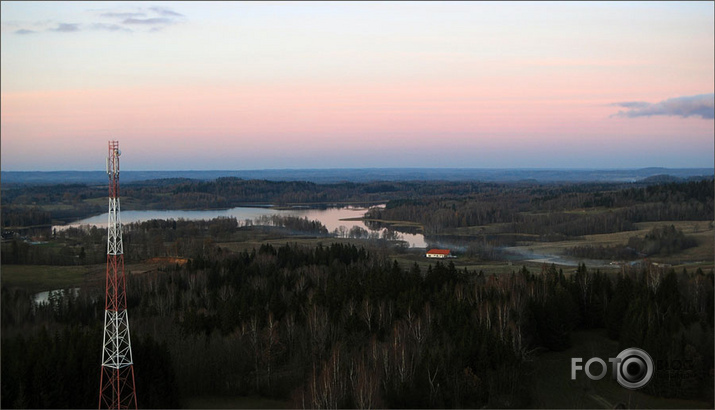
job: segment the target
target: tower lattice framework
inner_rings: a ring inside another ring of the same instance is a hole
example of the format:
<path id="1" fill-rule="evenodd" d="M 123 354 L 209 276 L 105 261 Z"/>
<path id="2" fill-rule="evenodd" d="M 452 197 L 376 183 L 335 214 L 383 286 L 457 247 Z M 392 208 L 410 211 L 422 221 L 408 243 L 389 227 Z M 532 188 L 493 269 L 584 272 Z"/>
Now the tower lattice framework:
<path id="1" fill-rule="evenodd" d="M 106 167 L 109 178 L 109 207 L 105 305 L 102 362 L 102 369 L 100 381 L 99 408 L 137 408 L 136 392 L 126 299 L 126 279 L 124 269 L 124 259 L 120 213 L 119 186 L 119 159 L 120 153 L 118 141 L 109 141 Z"/>

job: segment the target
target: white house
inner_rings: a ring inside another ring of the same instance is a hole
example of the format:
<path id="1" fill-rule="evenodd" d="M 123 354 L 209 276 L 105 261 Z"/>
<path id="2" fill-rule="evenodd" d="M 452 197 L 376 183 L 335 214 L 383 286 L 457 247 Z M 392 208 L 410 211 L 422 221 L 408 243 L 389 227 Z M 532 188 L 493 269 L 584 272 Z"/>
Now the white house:
<path id="1" fill-rule="evenodd" d="M 428 258 L 442 258 L 440 259 L 452 257 L 451 252 L 450 250 L 442 249 L 432 249 L 427 252 L 425 256 Z"/>

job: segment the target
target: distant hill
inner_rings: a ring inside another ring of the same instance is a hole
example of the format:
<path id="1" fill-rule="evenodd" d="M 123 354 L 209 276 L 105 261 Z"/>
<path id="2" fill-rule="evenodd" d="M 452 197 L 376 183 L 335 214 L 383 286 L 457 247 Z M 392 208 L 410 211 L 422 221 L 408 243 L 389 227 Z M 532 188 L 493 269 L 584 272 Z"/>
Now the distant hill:
<path id="1" fill-rule="evenodd" d="M 676 182 L 682 182 L 684 178 L 675 177 L 677 176 L 659 174 L 642 179 L 640 182 L 651 184 L 656 184 Z"/>
<path id="2" fill-rule="evenodd" d="M 152 180 L 174 180 L 179 179 L 212 180 L 221 177 L 235 177 L 245 179 L 259 179 L 277 181 L 308 181 L 317 183 L 391 181 L 438 180 L 453 181 L 515 182 L 634 182 L 638 181 L 653 182 L 674 181 L 695 178 L 714 178 L 714 168 L 684 168 L 680 169 L 658 168 L 630 169 L 576 170 L 562 169 L 483 169 L 461 168 L 366 168 L 362 169 L 299 169 L 220 171 L 123 171 L 120 176 L 123 184 Z M 107 177 L 104 171 L 0 171 L 0 184 L 74 184 L 106 184 Z"/>

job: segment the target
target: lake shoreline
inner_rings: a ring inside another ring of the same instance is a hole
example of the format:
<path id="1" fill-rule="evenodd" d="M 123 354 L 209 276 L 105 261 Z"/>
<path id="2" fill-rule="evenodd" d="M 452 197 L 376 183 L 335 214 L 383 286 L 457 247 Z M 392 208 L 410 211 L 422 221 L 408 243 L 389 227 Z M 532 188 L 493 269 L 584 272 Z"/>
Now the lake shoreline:
<path id="1" fill-rule="evenodd" d="M 122 210 L 121 221 L 123 225 L 151 220 L 209 220 L 219 218 L 235 218 L 240 226 L 265 224 L 259 219 L 274 216 L 295 217 L 318 221 L 325 226 L 328 231 L 337 237 L 347 237 L 353 229 L 363 233 L 367 236 L 373 235 L 382 236 L 388 227 L 371 228 L 364 216 L 371 207 L 356 206 L 355 204 L 320 208 L 309 206 L 292 206 L 288 208 L 262 204 L 262 206 L 242 206 L 220 209 L 196 210 Z M 91 227 L 106 228 L 108 221 L 108 213 L 103 213 L 78 220 L 68 224 L 52 226 L 53 232 L 59 232 L 71 228 L 86 228 Z M 402 232 L 398 229 L 389 228 L 399 233 L 398 239 L 406 241 L 413 248 L 423 248 L 427 247 L 423 234 Z M 385 206 L 379 203 L 372 206 Z"/>

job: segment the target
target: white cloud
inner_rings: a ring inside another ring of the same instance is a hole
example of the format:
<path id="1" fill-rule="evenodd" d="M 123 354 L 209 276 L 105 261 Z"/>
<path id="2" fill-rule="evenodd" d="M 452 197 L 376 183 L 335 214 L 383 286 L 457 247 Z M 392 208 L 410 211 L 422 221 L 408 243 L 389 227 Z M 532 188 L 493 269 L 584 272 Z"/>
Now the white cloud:
<path id="1" fill-rule="evenodd" d="M 637 117 L 662 115 L 669 116 L 680 116 L 686 118 L 692 116 L 699 116 L 704 119 L 713 119 L 715 116 L 715 94 L 705 94 L 672 98 L 657 103 L 637 102 L 622 102 L 611 104 L 612 105 L 629 109 L 625 111 L 620 111 L 612 116 L 633 118 Z"/>
<path id="2" fill-rule="evenodd" d="M 92 15 L 91 20 L 80 23 L 66 23 L 52 19 L 45 21 L 25 22 L 21 23 L 15 22 L 3 22 L 3 30 L 12 28 L 15 34 L 23 35 L 35 33 L 39 31 L 59 32 L 64 33 L 92 30 L 118 31 L 131 32 L 144 27 L 144 31 L 156 31 L 185 20 L 184 15 L 165 7 L 144 7 L 146 8 L 88 10 Z"/>
<path id="3" fill-rule="evenodd" d="M 79 24 L 73 23 L 59 23 L 57 27 L 55 28 L 50 29 L 51 31 L 62 32 L 75 32 L 80 30 Z"/>

